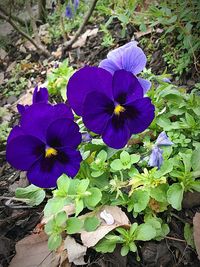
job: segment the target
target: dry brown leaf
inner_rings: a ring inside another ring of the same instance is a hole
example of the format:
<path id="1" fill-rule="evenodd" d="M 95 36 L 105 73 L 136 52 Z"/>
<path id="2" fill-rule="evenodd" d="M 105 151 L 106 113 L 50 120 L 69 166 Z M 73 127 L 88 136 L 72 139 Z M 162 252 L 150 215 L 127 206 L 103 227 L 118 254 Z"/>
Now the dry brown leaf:
<path id="1" fill-rule="evenodd" d="M 162 33 L 164 31 L 162 29 L 158 28 L 155 30 L 149 27 L 145 32 L 141 31 L 135 32 L 134 35 L 136 38 L 137 39 L 141 38 L 143 36 L 150 34 L 154 32 L 158 33 Z"/>
<path id="2" fill-rule="evenodd" d="M 193 232 L 195 245 L 199 260 L 200 258 L 200 213 L 196 213 L 193 219 L 193 223 L 194 229 L 193 227 L 194 231 Z"/>
<path id="3" fill-rule="evenodd" d="M 1 86 L 4 82 L 4 73 L 2 72 L 0 72 L 0 84 Z"/>
<path id="4" fill-rule="evenodd" d="M 15 111 L 17 111 L 17 104 L 26 105 L 31 105 L 32 103 L 32 97 L 34 88 L 30 88 L 32 89 L 27 90 L 26 94 L 25 94 L 21 97 L 14 103 L 12 105 L 12 109 Z"/>
<path id="5" fill-rule="evenodd" d="M 63 246 L 60 247 L 57 252 L 53 251 L 53 252 L 49 251 L 48 246 L 48 236 L 43 232 L 38 233 L 40 234 L 33 234 L 29 236 L 26 237 L 18 242 L 17 241 L 16 248 L 16 254 L 12 260 L 9 266 L 10 267 L 65 267 L 71 267 L 71 265 L 68 260 L 68 256 Z"/>
<path id="6" fill-rule="evenodd" d="M 86 32 L 81 35 L 78 39 L 72 46 L 72 48 L 76 48 L 84 46 L 87 39 L 87 37 L 92 36 L 96 36 L 98 31 L 98 28 L 93 28 L 95 29 L 90 29 L 86 30 Z"/>
<path id="7" fill-rule="evenodd" d="M 75 239 L 69 236 L 68 235 L 64 242 L 64 248 L 67 249 L 68 258 L 69 262 L 72 262 L 77 265 L 82 265 L 87 264 L 84 260 L 84 256 L 86 255 L 87 247 L 81 245 L 75 241 Z"/>
<path id="8" fill-rule="evenodd" d="M 111 231 L 120 226 L 124 226 L 127 228 L 129 227 L 130 223 L 128 218 L 124 212 L 119 207 L 115 206 L 104 206 L 95 216 L 96 216 L 101 220 L 101 224 L 95 231 L 91 232 L 82 231 L 81 234 L 81 239 L 83 243 L 84 246 L 89 247 L 95 246 L 103 237 Z M 104 211 L 104 210 L 114 218 L 114 224 L 110 225 L 106 224 L 106 222 L 100 218 L 100 213 Z M 89 213 L 92 214 L 94 215 L 94 213 Z"/>

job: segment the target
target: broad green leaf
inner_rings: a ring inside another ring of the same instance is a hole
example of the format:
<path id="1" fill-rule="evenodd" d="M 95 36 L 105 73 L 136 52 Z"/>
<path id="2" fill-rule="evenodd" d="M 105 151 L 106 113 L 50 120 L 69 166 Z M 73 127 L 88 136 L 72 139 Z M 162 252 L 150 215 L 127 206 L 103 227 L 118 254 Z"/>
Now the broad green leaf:
<path id="1" fill-rule="evenodd" d="M 65 199 L 61 198 L 53 197 L 55 198 L 50 199 L 45 206 L 44 211 L 44 217 L 49 217 L 56 214 L 61 211 L 62 211 L 63 208 L 66 203 Z"/>
<path id="2" fill-rule="evenodd" d="M 84 193 L 86 191 L 88 187 L 90 182 L 89 179 L 82 179 L 81 181 L 80 179 L 79 185 L 77 187 L 77 194 L 82 193 Z"/>
<path id="3" fill-rule="evenodd" d="M 192 154 L 191 161 L 193 171 L 200 171 L 200 148 L 195 150 L 194 150 Z"/>
<path id="4" fill-rule="evenodd" d="M 62 196 L 66 196 L 68 192 L 69 187 L 72 180 L 66 175 L 64 174 L 60 176 L 57 181 L 58 190 L 61 192 L 59 193 L 64 195 Z"/>
<path id="5" fill-rule="evenodd" d="M 128 164 L 130 162 L 131 158 L 128 152 L 124 151 L 122 151 L 120 155 L 120 159 L 123 165 L 124 164 Z"/>
<path id="6" fill-rule="evenodd" d="M 193 181 L 190 185 L 190 188 L 198 192 L 200 192 L 200 180 L 195 180 L 197 181 Z"/>
<path id="7" fill-rule="evenodd" d="M 87 217 L 84 222 L 84 227 L 87 232 L 95 231 L 100 224 L 101 223 L 99 219 L 96 217 Z"/>
<path id="8" fill-rule="evenodd" d="M 150 196 L 159 202 L 166 202 L 167 200 L 167 191 L 169 186 L 167 185 L 169 184 L 161 184 L 156 187 L 152 188 L 151 188 L 150 192 Z"/>
<path id="9" fill-rule="evenodd" d="M 87 191 L 91 193 L 92 194 L 84 198 L 84 201 L 87 207 L 90 208 L 94 208 L 100 201 L 102 197 L 102 195 L 101 191 L 97 188 L 93 188 L 95 187 L 91 188 Z"/>
<path id="10" fill-rule="evenodd" d="M 67 221 L 67 224 L 66 229 L 68 234 L 74 234 L 80 232 L 81 229 L 83 225 L 83 222 L 79 219 L 75 217 L 71 217 L 73 218 L 69 218 Z"/>
<path id="11" fill-rule="evenodd" d="M 104 162 L 107 160 L 107 152 L 103 150 L 102 150 L 98 153 L 97 158 Z"/>
<path id="12" fill-rule="evenodd" d="M 123 168 L 123 167 L 122 163 L 120 159 L 114 159 L 116 160 L 112 161 L 111 165 L 110 165 L 113 170 L 118 171 L 122 170 Z"/>
<path id="13" fill-rule="evenodd" d="M 183 161 L 185 169 L 185 172 L 190 172 L 191 170 L 192 165 L 191 160 L 192 155 L 191 154 L 181 153 L 179 151 L 179 154 L 181 157 Z"/>
<path id="14" fill-rule="evenodd" d="M 62 226 L 66 223 L 68 217 L 66 213 L 67 212 L 61 211 L 63 212 L 59 212 L 55 217 L 55 219 L 56 225 L 61 227 Z"/>
<path id="15" fill-rule="evenodd" d="M 129 246 L 127 245 L 123 245 L 125 246 L 122 246 L 121 250 L 121 254 L 122 256 L 126 256 L 128 254 L 129 250 Z"/>
<path id="16" fill-rule="evenodd" d="M 130 251 L 135 252 L 137 251 L 137 248 L 134 242 L 130 242 L 132 243 L 129 243 L 129 247 Z"/>
<path id="17" fill-rule="evenodd" d="M 36 206 L 42 203 L 45 197 L 45 192 L 44 190 L 32 184 L 25 188 L 17 188 L 15 194 L 17 199 L 18 198 L 23 199 L 26 203 L 32 206 Z"/>
<path id="18" fill-rule="evenodd" d="M 108 253 L 112 253 L 114 250 L 118 241 L 120 238 L 116 236 L 113 236 L 113 238 L 109 238 L 109 235 L 107 238 L 107 236 L 101 240 L 96 244 L 95 249 L 97 252 Z"/>
<path id="19" fill-rule="evenodd" d="M 129 232 L 130 230 L 130 235 L 133 235 L 138 226 L 138 224 L 137 223 L 133 223 L 131 226 Z"/>
<path id="20" fill-rule="evenodd" d="M 52 219 L 48 221 L 45 226 L 45 232 L 49 235 L 53 234 L 54 233 L 54 229 L 56 226 L 55 220 L 53 219 Z"/>
<path id="21" fill-rule="evenodd" d="M 155 227 L 154 229 L 151 225 L 147 224 L 142 224 L 138 226 L 135 234 L 135 240 L 146 241 L 148 241 L 156 237 L 156 232 Z"/>
<path id="22" fill-rule="evenodd" d="M 134 204 L 133 206 L 134 212 L 138 213 L 142 211 L 147 207 L 149 200 L 149 193 L 146 191 L 141 190 L 137 190 L 133 192 L 131 199 L 131 202 L 132 200 Z"/>
<path id="23" fill-rule="evenodd" d="M 105 171 L 93 171 L 91 174 L 92 177 L 97 177 L 101 176 L 104 172 Z"/>
<path id="24" fill-rule="evenodd" d="M 183 193 L 184 191 L 182 185 L 178 183 L 173 183 L 175 184 L 172 184 L 169 188 L 167 192 L 167 199 L 170 204 L 171 204 L 174 209 L 181 210 L 181 206 L 183 197 Z"/>
<path id="25" fill-rule="evenodd" d="M 62 242 L 62 238 L 60 234 L 54 234 L 50 235 L 50 236 L 48 240 L 48 246 L 49 250 L 54 250 L 58 248 L 61 244 Z"/>
<path id="26" fill-rule="evenodd" d="M 161 170 L 159 170 L 155 173 L 155 177 L 158 178 L 159 178 L 167 174 L 168 173 L 170 173 L 173 169 L 174 164 L 173 163 L 173 159 L 167 159 L 169 160 L 164 160 L 164 161 L 160 169 Z"/>
<path id="27" fill-rule="evenodd" d="M 140 159 L 140 155 L 134 154 L 132 154 L 131 157 L 131 164 L 137 163 Z"/>

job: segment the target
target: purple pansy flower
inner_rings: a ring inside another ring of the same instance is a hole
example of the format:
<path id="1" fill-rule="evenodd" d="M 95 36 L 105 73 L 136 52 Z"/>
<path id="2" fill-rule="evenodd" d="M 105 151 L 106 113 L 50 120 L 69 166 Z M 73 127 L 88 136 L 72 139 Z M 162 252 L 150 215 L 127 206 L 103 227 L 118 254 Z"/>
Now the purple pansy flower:
<path id="1" fill-rule="evenodd" d="M 158 167 L 159 170 L 163 162 L 163 158 L 162 153 L 163 155 L 163 150 L 159 147 L 165 146 L 169 146 L 173 145 L 173 142 L 171 142 L 165 132 L 164 131 L 160 133 L 157 138 L 155 144 L 152 149 L 148 164 L 149 166 L 154 167 Z"/>
<path id="2" fill-rule="evenodd" d="M 47 88 L 44 87 L 38 88 L 38 86 L 36 86 L 33 93 L 32 103 L 34 104 L 37 103 L 48 103 L 48 99 L 49 97 Z M 17 106 L 18 112 L 19 112 L 21 116 L 24 112 L 30 105 L 24 105 L 18 104 Z"/>
<path id="3" fill-rule="evenodd" d="M 115 71 L 123 69 L 127 71 L 130 71 L 135 76 L 141 72 L 145 67 L 147 59 L 142 49 L 137 46 L 137 42 L 133 41 L 131 41 L 125 45 L 113 50 L 108 53 L 107 58 L 107 59 L 102 60 L 99 65 L 99 67 L 103 68 L 110 72 L 113 75 Z M 144 94 L 149 90 L 151 86 L 151 82 L 147 80 L 137 77 L 138 80 L 142 87 L 144 91 Z"/>
<path id="4" fill-rule="evenodd" d="M 158 167 L 159 170 L 163 162 L 163 158 L 162 153 L 163 155 L 163 150 L 156 146 L 154 146 L 151 153 L 148 164 L 150 165 L 148 166 L 154 167 Z"/>
<path id="5" fill-rule="evenodd" d="M 67 96 L 69 103 L 77 115 L 82 116 L 85 126 L 90 130 L 98 134 L 102 135 L 103 141 L 110 147 L 118 149 L 124 147 L 127 143 L 132 134 L 136 134 L 145 130 L 151 123 L 154 118 L 154 108 L 149 97 L 143 97 L 143 89 L 135 76 L 124 70 L 119 70 L 115 72 L 113 76 L 104 69 L 96 67 L 84 67 L 75 73 L 70 79 L 68 83 Z"/>
<path id="6" fill-rule="evenodd" d="M 78 125 L 73 120 L 73 115 L 70 109 L 64 104 L 58 104 L 54 106 L 44 103 L 36 103 L 28 108 L 23 114 L 20 121 L 20 126 L 15 126 L 12 130 L 8 138 L 6 151 L 7 161 L 14 167 L 20 170 L 27 171 L 27 176 L 30 182 L 35 185 L 44 188 L 48 188 L 55 187 L 57 179 L 64 173 L 73 178 L 77 173 L 80 167 L 81 157 L 80 152 L 76 150 L 81 141 L 81 136 Z"/>

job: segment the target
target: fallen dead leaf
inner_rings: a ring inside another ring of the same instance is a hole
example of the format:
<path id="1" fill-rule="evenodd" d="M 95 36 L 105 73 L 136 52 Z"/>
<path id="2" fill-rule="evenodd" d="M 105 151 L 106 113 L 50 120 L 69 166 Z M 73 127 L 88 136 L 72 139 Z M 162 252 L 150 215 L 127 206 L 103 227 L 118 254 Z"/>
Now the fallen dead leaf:
<path id="1" fill-rule="evenodd" d="M 103 237 L 111 231 L 120 226 L 125 226 L 123 227 L 129 228 L 130 227 L 130 223 L 128 218 L 124 212 L 119 207 L 115 206 L 105 206 L 94 216 L 98 217 L 101 221 L 101 225 L 94 231 L 93 232 L 81 231 L 81 239 L 83 243 L 84 246 L 88 247 L 92 247 L 96 245 Z M 103 219 L 102 221 L 100 215 L 102 211 L 106 211 L 107 214 L 110 214 L 113 218 L 114 219 L 114 223 L 112 225 L 108 225 Z M 88 213 L 88 217 L 91 214 L 95 215 L 92 213 Z"/>
<path id="2" fill-rule="evenodd" d="M 10 267 L 71 267 L 71 265 L 68 260 L 68 255 L 63 245 L 56 251 L 49 251 L 48 246 L 48 237 L 43 231 L 40 232 L 26 237 L 18 242 L 17 241 L 16 248 L 16 254 L 12 260 L 9 266 Z"/>
<path id="3" fill-rule="evenodd" d="M 0 59 L 3 60 L 4 60 L 8 53 L 4 50 L 5 49 L 0 48 Z"/>
<path id="4" fill-rule="evenodd" d="M 87 38 L 87 37 L 92 36 L 96 36 L 98 32 L 98 28 L 93 28 L 95 29 L 90 30 L 92 29 L 85 30 L 87 31 L 81 35 L 78 39 L 72 46 L 72 48 L 76 48 L 84 46 L 86 42 Z"/>
<path id="5" fill-rule="evenodd" d="M 86 256 L 87 247 L 81 245 L 75 241 L 75 239 L 69 236 L 68 235 L 64 242 L 64 248 L 67 249 L 68 258 L 69 262 L 72 262 L 77 265 L 82 265 L 87 264 L 84 259 L 85 254 Z"/>
<path id="6" fill-rule="evenodd" d="M 4 82 L 4 73 L 2 72 L 0 72 L 0 84 L 1 86 Z"/>
<path id="7" fill-rule="evenodd" d="M 194 231 L 193 232 L 195 245 L 199 260 L 200 258 L 200 213 L 196 213 L 193 219 L 193 223 L 194 229 L 193 227 Z"/>
<path id="8" fill-rule="evenodd" d="M 149 27 L 145 32 L 141 31 L 135 32 L 134 35 L 136 38 L 137 39 L 141 38 L 143 36 L 150 34 L 154 32 L 158 33 L 162 33 L 164 31 L 162 29 L 158 28 L 155 30 Z"/>

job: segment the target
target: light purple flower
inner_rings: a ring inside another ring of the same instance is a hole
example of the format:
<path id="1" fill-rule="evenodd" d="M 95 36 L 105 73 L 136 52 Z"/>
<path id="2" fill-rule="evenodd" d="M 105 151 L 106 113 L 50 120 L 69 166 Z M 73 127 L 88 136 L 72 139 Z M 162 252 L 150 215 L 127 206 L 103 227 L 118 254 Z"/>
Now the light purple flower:
<path id="1" fill-rule="evenodd" d="M 68 4 L 65 11 L 65 16 L 70 19 L 74 17 L 73 16 L 72 10 L 69 3 Z"/>
<path id="2" fill-rule="evenodd" d="M 163 155 L 163 150 L 156 146 L 154 146 L 151 153 L 148 164 L 151 167 L 158 167 L 159 170 L 163 162 L 163 158 L 162 153 Z"/>
<path id="3" fill-rule="evenodd" d="M 108 53 L 107 58 L 107 59 L 102 60 L 99 65 L 99 67 L 103 68 L 110 72 L 112 75 L 116 70 L 120 70 L 123 69 L 130 72 L 134 75 L 136 76 L 138 74 L 145 68 L 147 59 L 142 49 L 137 46 L 137 42 L 133 41 L 131 41 L 125 45 L 113 50 Z M 144 93 L 144 94 L 149 90 L 151 86 L 151 82 L 147 80 L 137 77 L 137 78 L 143 89 Z"/>
<path id="4" fill-rule="evenodd" d="M 165 132 L 163 132 L 165 131 L 161 132 L 157 138 L 156 142 L 155 143 L 156 146 L 169 146 L 173 145 L 173 142 L 171 142 Z"/>
<path id="5" fill-rule="evenodd" d="M 79 5 L 79 0 L 74 0 L 74 7 L 75 13 Z"/>
<path id="6" fill-rule="evenodd" d="M 162 81 L 167 83 L 171 83 L 170 79 L 168 78 L 163 78 Z"/>

